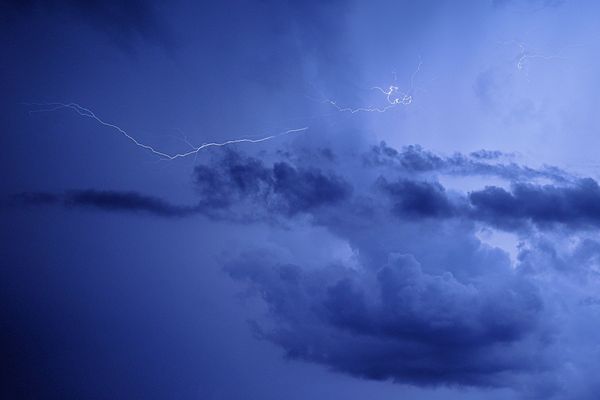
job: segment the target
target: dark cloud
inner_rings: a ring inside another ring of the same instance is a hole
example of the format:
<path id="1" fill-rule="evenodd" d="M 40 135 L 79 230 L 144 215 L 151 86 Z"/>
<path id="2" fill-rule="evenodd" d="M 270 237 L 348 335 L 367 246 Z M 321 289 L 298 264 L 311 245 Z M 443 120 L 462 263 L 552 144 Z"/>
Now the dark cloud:
<path id="1" fill-rule="evenodd" d="M 312 271 L 296 265 L 278 265 L 264 258 L 247 256 L 228 265 L 226 269 L 234 279 L 247 283 L 268 305 L 274 328 L 262 328 L 259 323 L 255 328 L 260 336 L 283 347 L 289 357 L 323 364 L 335 370 L 369 379 L 394 381 L 419 385 L 441 385 L 498 386 L 507 385 L 513 375 L 545 369 L 535 353 L 543 343 L 539 329 L 543 306 L 535 287 L 505 265 L 503 271 L 469 283 L 460 282 L 448 271 L 438 275 L 425 272 L 413 256 L 392 254 L 385 265 L 358 270 L 333 266 Z"/>
<path id="2" fill-rule="evenodd" d="M 52 193 L 39 192 L 23 193 L 13 196 L 10 201 L 13 205 L 36 206 L 61 204 L 70 208 L 88 208 L 109 211 L 137 213 L 145 213 L 162 217 L 182 217 L 194 214 L 202 211 L 201 206 L 182 206 L 174 205 L 162 199 L 133 192 L 89 190 L 73 190 L 61 195 Z"/>
<path id="3" fill-rule="evenodd" d="M 130 191 L 74 190 L 61 194 L 41 192 L 31 192 L 18 194 L 12 197 L 10 202 L 14 205 L 33 206 L 60 204 L 69 207 L 91 208 L 106 211 L 133 212 L 141 212 L 162 217 L 181 217 L 200 214 L 217 219 L 247 220 L 269 215 L 291 217 L 301 213 L 308 213 L 321 208 L 337 204 L 349 198 L 352 192 L 352 186 L 340 177 L 333 174 L 327 174 L 316 168 L 299 168 L 285 162 L 276 162 L 267 167 L 261 160 L 231 151 L 225 151 L 213 164 L 196 166 L 193 175 L 195 186 L 200 198 L 197 204 L 189 206 L 174 205 L 162 199 Z"/>
<path id="4" fill-rule="evenodd" d="M 568 173 L 557 168 L 547 166 L 541 169 L 535 169 L 512 162 L 496 161 L 505 154 L 497 151 L 481 151 L 472 153 L 468 156 L 458 153 L 448 157 L 435 154 L 417 145 L 406 146 L 399 151 L 390 147 L 383 141 L 379 146 L 375 146 L 365 156 L 365 161 L 368 165 L 391 168 L 407 174 L 426 173 L 435 173 L 464 176 L 494 176 L 511 181 L 538 179 L 546 179 L 558 182 L 568 182 L 571 178 Z"/>
<path id="5" fill-rule="evenodd" d="M 542 172 L 518 165 L 491 165 L 459 156 L 443 158 L 420 148 L 411 146 L 400 152 L 383 145 L 373 151 L 379 156 L 384 155 L 399 163 L 392 165 L 383 163 L 369 173 L 373 183 L 356 191 L 352 176 L 345 177 L 334 172 L 325 172 L 319 168 L 298 166 L 286 161 L 268 162 L 230 150 L 221 152 L 210 162 L 195 167 L 193 175 L 194 186 L 199 196 L 198 203 L 190 206 L 174 205 L 164 200 L 132 192 L 105 191 L 97 190 L 72 191 L 62 195 L 47 193 L 23 193 L 12 198 L 12 202 L 23 205 L 37 205 L 61 203 L 73 207 L 86 207 L 109 211 L 144 212 L 162 217 L 185 216 L 199 213 L 217 219 L 245 220 L 268 219 L 281 217 L 289 218 L 299 214 L 318 216 L 318 223 L 331 224 L 326 219 L 333 218 L 339 222 L 361 219 L 367 224 L 375 214 L 387 210 L 399 219 L 453 219 L 478 222 L 506 230 L 518 230 L 534 226 L 541 229 L 552 229 L 558 226 L 577 228 L 594 227 L 600 225 L 600 188 L 595 180 L 569 178 L 574 182 L 539 185 L 520 181 L 526 176 L 551 176 L 553 172 Z M 449 192 L 434 177 L 423 179 L 418 171 L 433 171 L 471 175 L 483 172 L 515 178 L 510 190 L 493 186 L 467 193 Z M 401 176 L 392 180 L 376 174 L 383 165 L 387 175 Z M 480 153 L 482 159 L 495 158 L 499 155 L 494 152 Z M 341 169 L 338 165 L 330 163 L 331 168 Z"/>
<path id="6" fill-rule="evenodd" d="M 249 200 L 254 205 L 260 205 L 269 214 L 290 216 L 295 214 L 268 201 L 276 198 L 314 217 L 311 221 L 347 243 L 353 251 L 353 262 L 336 260 L 324 265 L 304 265 L 302 260 L 282 261 L 274 252 L 243 254 L 226 264 L 226 271 L 265 303 L 269 313 L 252 324 L 258 336 L 281 347 L 289 358 L 317 363 L 340 372 L 367 379 L 388 380 L 422 386 L 438 385 L 488 387 L 506 386 L 536 398 L 563 397 L 567 390 L 562 379 L 570 356 L 564 352 L 560 323 L 571 317 L 563 313 L 569 307 L 593 309 L 589 300 L 594 292 L 563 291 L 560 299 L 548 281 L 548 274 L 582 284 L 596 278 L 600 249 L 594 240 L 582 240 L 573 250 L 563 251 L 545 236 L 577 233 L 579 228 L 598 225 L 600 189 L 593 179 L 577 179 L 561 172 L 552 180 L 554 170 L 539 171 L 516 164 L 496 163 L 503 155 L 492 151 L 468 156 L 443 157 L 414 146 L 400 151 L 382 145 L 376 152 L 392 162 L 376 163 L 358 173 L 339 160 L 330 167 L 347 172 L 343 177 L 284 163 L 267 166 L 262 161 L 238 156 L 202 168 L 207 190 L 199 181 L 200 192 L 216 192 L 230 203 Z M 469 193 L 449 192 L 434 176 L 458 172 L 467 176 L 484 172 L 505 178 L 512 188 L 489 187 Z M 477 235 L 481 225 L 518 232 L 521 239 L 514 262 L 504 250 L 484 244 Z M 327 191 L 315 191 L 322 187 L 337 187 L 334 182 L 352 182 L 353 190 L 340 197 L 335 189 L 325 196 L 335 207 L 312 207 Z M 554 183 L 545 185 L 523 182 L 543 177 Z M 437 171 L 430 177 L 420 172 Z"/>
<path id="7" fill-rule="evenodd" d="M 216 207 L 225 207 L 233 204 L 237 201 L 250 200 L 260 203 L 269 210 L 290 216 L 319 208 L 336 204 L 348 198 L 352 191 L 350 184 L 340 177 L 333 174 L 328 174 L 316 168 L 299 168 L 285 162 L 276 162 L 271 166 L 265 166 L 261 160 L 229 151 L 218 161 L 212 165 L 203 165 L 195 168 L 194 175 L 196 186 L 205 202 Z"/>
<path id="8" fill-rule="evenodd" d="M 237 202 L 248 198 L 265 200 L 273 183 L 271 173 L 261 160 L 244 156 L 232 151 L 225 151 L 223 157 L 209 165 L 200 165 L 194 168 L 194 183 L 199 194 L 207 203 L 216 208 L 225 208 Z"/>
<path id="9" fill-rule="evenodd" d="M 383 178 L 379 178 L 379 186 L 392 202 L 392 213 L 402 218 L 435 218 L 442 219 L 454 217 L 459 219 L 476 221 L 507 230 L 517 230 L 535 226 L 540 229 L 553 229 L 560 226 L 575 229 L 582 229 L 600 226 L 600 187 L 596 181 L 590 178 L 581 179 L 570 185 L 538 185 L 523 183 L 514 183 L 510 191 L 493 185 L 482 190 L 474 191 L 465 196 L 458 194 L 451 196 L 440 183 L 402 179 L 395 182 L 389 182 Z"/>
<path id="10" fill-rule="evenodd" d="M 573 185 L 566 186 L 544 185 L 544 186 L 520 183 L 514 184 L 510 192 L 502 188 L 496 187 L 488 187 L 483 190 L 470 193 L 469 200 L 473 208 L 474 217 L 496 226 L 506 228 L 517 227 L 530 222 L 541 228 L 548 227 L 558 224 L 574 227 L 597 227 L 600 223 L 600 188 L 595 180 L 589 178 L 579 180 Z"/>
<path id="11" fill-rule="evenodd" d="M 393 212 L 401 216 L 443 218 L 455 215 L 455 207 L 448 197 L 443 186 L 437 182 L 415 181 L 402 179 L 396 182 L 390 183 L 382 177 L 379 181 L 379 185 L 383 190 L 393 201 Z"/>
<path id="12" fill-rule="evenodd" d="M 274 180 L 273 189 L 275 193 L 283 198 L 285 202 L 285 211 L 289 214 L 294 214 L 310 210 L 325 205 L 333 205 L 345 199 L 349 196 L 351 190 L 349 184 L 342 179 L 334 175 L 325 175 L 320 170 L 314 169 L 297 169 L 286 163 L 281 162 L 274 165 L 273 170 L 273 174 Z"/>
<path id="13" fill-rule="evenodd" d="M 90 207 L 110 211 L 137 212 L 144 212 L 155 215 L 165 217 L 181 217 L 196 213 L 199 209 L 196 207 L 190 207 L 173 205 L 159 198 L 144 195 L 134 192 L 100 191 L 91 190 L 69 192 L 64 199 L 67 206 L 80 207 Z"/>
<path id="14" fill-rule="evenodd" d="M 243 222 L 283 220 L 288 227 L 301 222 L 306 230 L 314 226 L 348 245 L 353 257 L 316 262 L 299 259 L 283 260 L 281 254 L 270 250 L 227 255 L 226 271 L 267 304 L 268 318 L 258 319 L 253 326 L 259 336 L 283 348 L 288 357 L 321 364 L 340 372 L 367 379 L 394 381 L 416 385 L 454 385 L 484 387 L 504 387 L 552 395 L 560 390 L 559 378 L 566 356 L 556 347 L 558 326 L 565 306 L 546 285 L 549 270 L 583 285 L 587 279 L 596 279 L 600 248 L 595 240 L 584 240 L 566 253 L 544 235 L 567 235 L 581 228 L 598 226 L 600 219 L 600 186 L 593 180 L 571 178 L 545 185 L 522 182 L 527 177 L 538 177 L 544 173 L 515 164 L 502 176 L 513 179 L 511 188 L 489 187 L 469 193 L 447 190 L 435 177 L 459 172 L 467 176 L 485 171 L 500 175 L 506 166 L 496 162 L 505 156 L 496 152 L 484 151 L 468 156 L 443 157 L 414 146 L 398 151 L 382 144 L 371 152 L 379 162 L 364 164 L 361 159 L 340 157 L 317 164 L 308 152 L 301 157 L 263 154 L 261 160 L 226 148 L 212 153 L 213 157 L 194 169 L 193 182 L 199 198 L 192 206 L 178 206 L 158 198 L 131 192 L 99 191 L 71 191 L 64 194 L 25 193 L 12 198 L 21 205 L 56 205 L 169 217 L 184 217 L 197 214 L 216 219 Z M 517 232 L 524 242 L 519 245 L 514 263 L 504 250 L 484 244 L 477 235 L 482 226 Z M 591 310 L 593 291 L 571 293 L 573 306 Z M 428 176 L 420 171 L 437 171 Z"/>
<path id="15" fill-rule="evenodd" d="M 27 15 L 34 12 L 52 13 L 58 15 L 68 14 L 78 18 L 107 35 L 114 43 L 123 48 L 130 48 L 136 39 L 143 39 L 167 47 L 173 44 L 172 36 L 160 17 L 159 8 L 160 3 L 137 0 L 126 0 L 122 1 L 114 0 L 103 1 L 99 0 L 82 1 L 72 0 L 60 0 L 56 1 L 48 0 L 9 0 L 3 3 L 7 12 L 11 11 L 18 15 Z"/>
<path id="16" fill-rule="evenodd" d="M 341 178 L 353 182 L 352 196 L 336 197 L 335 207 L 323 208 L 300 207 L 313 216 L 312 222 L 348 244 L 353 253 L 352 261 L 333 260 L 323 265 L 304 264 L 303 260 L 283 261 L 275 252 L 247 253 L 231 258 L 224 269 L 251 294 L 260 297 L 267 307 L 267 315 L 254 321 L 252 326 L 258 336 L 283 348 L 287 357 L 321 364 L 333 370 L 366 379 L 387 380 L 421 386 L 451 385 L 482 387 L 503 387 L 552 395 L 560 390 L 557 383 L 562 357 L 555 349 L 556 311 L 531 265 L 548 255 L 526 254 L 522 248 L 515 264 L 504 250 L 486 245 L 478 239 L 479 224 L 491 223 L 470 202 L 471 196 L 446 190 L 438 181 L 400 173 L 396 165 L 364 169 L 359 179 L 350 173 Z M 275 180 L 288 181 L 277 176 L 275 163 L 270 168 L 255 159 L 234 158 L 206 170 L 218 175 L 206 181 L 226 183 L 221 189 L 230 198 L 257 199 L 262 202 L 267 193 L 275 193 Z M 446 162 L 442 157 L 413 148 L 403 160 L 414 170 L 426 170 Z M 303 168 L 285 164 L 286 174 L 294 184 L 285 185 L 305 193 L 299 180 L 314 188 L 324 186 L 306 178 Z M 379 149 L 396 159 L 400 153 L 386 146 Z M 509 229 L 519 229 L 533 222 L 522 214 L 523 224 Z M 382 169 L 398 178 L 392 179 L 378 175 Z M 480 159 L 495 159 L 499 155 L 485 153 Z M 280 213 L 281 208 L 267 208 L 268 213 Z M 335 163 L 336 172 L 342 168 Z"/>

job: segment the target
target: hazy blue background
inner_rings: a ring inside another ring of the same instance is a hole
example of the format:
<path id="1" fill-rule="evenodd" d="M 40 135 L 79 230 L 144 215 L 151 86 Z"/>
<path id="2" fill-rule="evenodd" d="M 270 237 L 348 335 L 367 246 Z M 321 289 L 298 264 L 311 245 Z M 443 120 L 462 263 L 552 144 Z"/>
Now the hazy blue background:
<path id="1" fill-rule="evenodd" d="M 509 153 L 515 162 L 537 168 L 552 164 L 577 176 L 598 177 L 600 33 L 597 20 L 600 7 L 593 1 L 270 1 L 197 2 L 187 1 L 29 1 L 0 2 L 0 138 L 3 199 L 22 192 L 61 193 L 72 190 L 136 191 L 175 204 L 194 204 L 198 197 L 193 168 L 221 154 L 212 150 L 176 161 L 164 161 L 132 144 L 116 132 L 67 110 L 29 114 L 36 102 L 76 102 L 123 128 L 143 142 L 172 153 L 186 149 L 185 139 L 195 144 L 246 137 L 258 137 L 308 125 L 308 131 L 257 144 L 234 145 L 235 150 L 261 158 L 288 151 L 304 166 L 311 164 L 315 153 L 330 148 L 340 161 L 330 168 L 357 187 L 371 185 L 361 167 L 346 167 L 380 140 L 397 149 L 413 143 L 442 156 L 488 149 Z M 353 259 L 354 238 L 327 222 L 313 224 L 292 219 L 284 227 L 262 220 L 249 223 L 195 215 L 184 218 L 162 218 L 142 213 L 113 213 L 74 207 L 5 207 L 1 210 L 0 249 L 3 389 L 7 398 L 392 399 L 517 399 L 524 393 L 542 399 L 538 377 L 526 384 L 487 385 L 456 382 L 368 380 L 332 371 L 317 363 L 286 359 L 281 347 L 255 337 L 247 320 L 264 313 L 264 302 L 241 295 L 244 289 L 223 270 L 224 258 L 258 248 L 271 250 L 294 263 L 324 264 L 332 257 L 346 262 Z M 598 384 L 590 363 L 597 323 L 585 323 L 585 334 L 578 327 L 556 335 L 571 343 L 591 341 L 590 348 L 573 348 L 568 357 L 547 355 L 558 368 L 582 372 L 548 391 L 560 397 L 586 398 Z M 382 113 L 340 113 L 327 100 L 345 107 L 381 106 L 384 99 L 369 87 L 394 85 L 413 94 L 413 102 Z M 542 232 L 499 233 L 490 227 L 488 240 L 518 258 L 517 242 L 539 243 Z M 473 190 L 495 182 L 492 177 L 461 175 L 438 178 L 450 190 Z M 574 233 L 565 239 L 560 229 L 543 239 L 563 249 L 584 234 Z M 573 280 L 548 290 L 559 296 L 577 285 Z M 565 314 L 552 314 L 557 321 Z"/>

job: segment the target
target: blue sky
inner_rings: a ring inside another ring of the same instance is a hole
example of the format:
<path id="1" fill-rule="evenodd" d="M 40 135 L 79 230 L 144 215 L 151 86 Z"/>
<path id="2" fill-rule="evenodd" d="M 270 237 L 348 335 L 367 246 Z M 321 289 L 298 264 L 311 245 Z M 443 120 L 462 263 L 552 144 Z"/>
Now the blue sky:
<path id="1" fill-rule="evenodd" d="M 436 1 L 235 1 L 228 4 L 185 1 L 48 1 L 0 2 L 2 167 L 0 250 L 2 322 L 3 398 L 27 398 L 382 399 L 593 399 L 598 390 L 599 268 L 600 187 L 598 183 L 598 31 L 595 2 L 570 0 Z M 163 155 L 191 154 L 170 160 Z"/>

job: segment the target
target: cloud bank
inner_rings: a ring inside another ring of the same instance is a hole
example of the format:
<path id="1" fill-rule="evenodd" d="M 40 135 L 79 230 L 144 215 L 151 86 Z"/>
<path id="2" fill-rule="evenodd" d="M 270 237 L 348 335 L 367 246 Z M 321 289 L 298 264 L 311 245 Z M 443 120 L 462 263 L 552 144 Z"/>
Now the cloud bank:
<path id="1" fill-rule="evenodd" d="M 383 144 L 364 150 L 360 157 L 350 157 L 330 149 L 313 152 L 281 152 L 258 159 L 229 149 L 215 151 L 211 160 L 193 168 L 193 183 L 199 202 L 189 206 L 174 205 L 161 199 L 132 192 L 87 190 L 53 193 L 25 193 L 12 198 L 17 205 L 57 205 L 176 218 L 200 215 L 213 219 L 273 225 L 273 229 L 292 229 L 297 226 L 317 227 L 348 244 L 355 262 L 333 259 L 316 267 L 303 264 L 303 259 L 286 260 L 266 249 L 245 249 L 228 255 L 224 271 L 264 303 L 267 313 L 252 323 L 257 336 L 281 347 L 289 358 L 317 363 L 339 372 L 366 379 L 385 380 L 421 386 L 509 387 L 528 397 L 592 398 L 588 376 L 597 365 L 583 357 L 596 346 L 570 327 L 594 323 L 596 317 L 600 243 L 592 236 L 600 222 L 600 187 L 594 179 L 577 177 L 554 167 L 532 168 L 514 162 L 510 156 L 492 150 L 443 157 L 413 145 L 397 150 Z M 443 176 L 495 177 L 503 183 L 466 192 L 440 183 Z M 481 240 L 481 231 L 505 231 L 518 240 L 515 260 L 503 249 Z"/>

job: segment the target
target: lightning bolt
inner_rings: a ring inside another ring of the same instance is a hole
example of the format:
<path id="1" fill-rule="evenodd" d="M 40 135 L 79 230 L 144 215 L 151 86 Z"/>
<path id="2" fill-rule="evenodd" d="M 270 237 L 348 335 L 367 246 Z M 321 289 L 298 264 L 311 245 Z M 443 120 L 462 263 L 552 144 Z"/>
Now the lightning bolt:
<path id="1" fill-rule="evenodd" d="M 373 106 L 371 107 L 360 107 L 356 108 L 340 106 L 336 101 L 329 99 L 324 100 L 323 102 L 331 105 L 341 112 L 347 112 L 353 114 L 363 112 L 372 112 L 383 113 L 399 105 L 408 105 L 413 102 L 414 82 L 416 76 L 420 71 L 423 61 L 419 60 L 418 66 L 411 76 L 409 90 L 405 92 L 401 91 L 399 87 L 393 84 L 385 89 L 378 86 L 371 87 L 370 90 L 376 90 L 385 96 L 386 105 L 378 107 Z"/>
<path id="2" fill-rule="evenodd" d="M 210 142 L 195 146 L 188 142 L 187 143 L 191 148 L 189 151 L 171 154 L 157 149 L 150 145 L 141 142 L 119 126 L 104 120 L 99 117 L 91 110 L 74 103 L 28 103 L 29 106 L 37 106 L 50 107 L 30 111 L 30 113 L 51 112 L 63 109 L 69 109 L 74 111 L 81 116 L 93 119 L 101 125 L 114 129 L 137 146 L 158 156 L 162 159 L 169 160 L 173 160 L 199 154 L 201 150 L 211 147 L 220 147 L 234 144 L 245 143 L 258 143 L 268 141 L 285 135 L 302 132 L 309 130 L 308 126 L 300 128 L 292 129 L 255 139 L 243 138 L 227 140 L 222 142 Z"/>
<path id="3" fill-rule="evenodd" d="M 556 55 L 547 55 L 535 53 L 527 50 L 527 46 L 523 43 L 517 43 L 520 49 L 519 55 L 517 59 L 516 66 L 518 70 L 523 70 L 526 66 L 527 60 L 536 58 L 541 59 L 548 60 L 560 58 L 560 56 Z"/>
<path id="4" fill-rule="evenodd" d="M 412 95 L 405 93 L 399 92 L 399 87 L 392 85 L 391 84 L 387 90 L 380 87 L 372 87 L 371 90 L 377 90 L 386 96 L 388 104 L 383 107 L 358 107 L 360 108 L 343 107 L 339 106 L 334 100 L 326 100 L 325 102 L 330 104 L 336 108 L 339 112 L 349 112 L 352 114 L 360 112 L 374 112 L 383 113 L 399 104 L 407 105 L 413 102 Z"/>
<path id="5" fill-rule="evenodd" d="M 502 45 L 507 45 L 516 46 L 520 49 L 515 59 L 515 65 L 517 70 L 523 72 L 528 81 L 529 79 L 529 70 L 530 60 L 536 59 L 547 60 L 554 60 L 558 59 L 562 60 L 566 59 L 561 55 L 564 50 L 573 47 L 578 47 L 580 45 L 568 46 L 559 50 L 553 54 L 545 54 L 531 50 L 531 47 L 525 42 L 514 40 L 499 42 Z"/>

